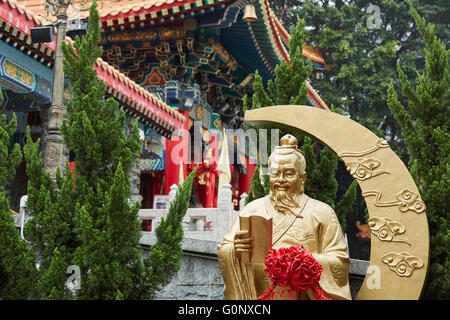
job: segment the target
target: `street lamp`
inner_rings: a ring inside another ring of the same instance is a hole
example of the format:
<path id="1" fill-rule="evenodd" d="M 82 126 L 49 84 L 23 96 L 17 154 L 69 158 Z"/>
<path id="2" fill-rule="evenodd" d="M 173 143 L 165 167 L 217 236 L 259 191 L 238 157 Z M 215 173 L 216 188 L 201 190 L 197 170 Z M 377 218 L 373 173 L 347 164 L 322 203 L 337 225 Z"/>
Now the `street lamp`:
<path id="1" fill-rule="evenodd" d="M 88 10 L 85 8 L 80 8 L 74 5 L 74 0 L 46 0 L 45 9 L 58 19 L 49 31 L 49 26 L 39 27 L 42 30 L 32 30 L 30 34 L 35 35 L 35 42 L 48 42 L 44 40 L 54 41 L 51 36 L 53 32 L 53 26 L 56 26 L 57 35 L 56 36 L 56 44 L 53 73 L 52 94 L 52 100 L 49 112 L 47 131 L 44 141 L 43 158 L 44 168 L 50 175 L 54 181 L 58 167 L 62 173 L 65 173 L 65 165 L 68 153 L 64 148 L 61 127 L 64 114 L 64 84 L 63 61 L 62 44 L 65 40 L 68 16 L 67 11 L 70 4 L 78 12 Z M 36 37 L 36 35 L 44 35 L 44 37 Z M 49 34 L 45 38 L 45 32 Z"/>
<path id="2" fill-rule="evenodd" d="M 56 38 L 56 46 L 54 63 L 52 99 L 47 128 L 47 133 L 44 139 L 44 146 L 43 155 L 44 169 L 49 172 L 52 179 L 55 179 L 57 168 L 59 168 L 63 174 L 65 171 L 65 155 L 62 135 L 61 130 L 62 121 L 64 114 L 64 84 L 63 61 L 62 44 L 65 40 L 67 20 L 67 11 L 68 7 L 72 2 L 72 0 L 46 0 L 46 9 L 52 13 L 57 18 L 56 27 L 57 31 Z"/>

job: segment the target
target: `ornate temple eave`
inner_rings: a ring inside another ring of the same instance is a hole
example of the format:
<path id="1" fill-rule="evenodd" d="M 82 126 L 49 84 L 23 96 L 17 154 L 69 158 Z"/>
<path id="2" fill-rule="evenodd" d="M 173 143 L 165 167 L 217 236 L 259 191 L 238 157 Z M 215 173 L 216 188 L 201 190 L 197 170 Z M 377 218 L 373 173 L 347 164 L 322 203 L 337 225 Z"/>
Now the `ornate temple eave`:
<path id="1" fill-rule="evenodd" d="M 144 89 L 133 81 L 101 59 L 99 57 L 94 66 L 97 71 L 98 78 L 104 81 L 108 88 L 108 93 L 112 95 L 115 99 L 119 100 L 136 111 L 134 114 L 139 115 L 146 122 L 151 125 L 155 123 L 167 129 L 170 133 L 174 130 L 182 127 L 184 121 L 186 121 L 185 117 L 160 100 L 153 94 Z M 167 133 L 161 132 L 164 136 L 169 136 Z"/>
<path id="2" fill-rule="evenodd" d="M 268 19 L 272 33 L 272 35 L 276 43 L 276 45 L 280 53 L 284 60 L 289 60 L 289 53 L 286 46 L 283 44 L 282 37 L 280 34 L 280 30 L 279 30 L 277 22 L 279 23 L 279 22 L 266 0 L 266 7 Z"/>
<path id="3" fill-rule="evenodd" d="M 308 60 L 306 59 L 310 58 L 316 69 L 320 69 L 324 70 L 326 67 L 326 63 L 324 59 L 318 49 L 308 46 L 305 42 L 303 45 L 303 59 Z M 285 52 L 287 52 L 288 44 L 290 39 L 290 35 L 286 29 L 283 26 L 271 9 L 269 9 L 270 13 L 271 20 L 277 32 L 276 33 L 280 40 L 283 45 Z"/>
<path id="4" fill-rule="evenodd" d="M 14 47 L 41 62 L 49 67 L 53 64 L 53 58 L 55 47 L 55 41 L 51 43 L 44 43 L 32 44 L 30 33 L 30 29 L 37 26 L 46 24 L 42 18 L 36 16 L 22 5 L 17 4 L 17 2 L 13 0 L 2 0 L 0 3 L 0 38 Z"/>
<path id="5" fill-rule="evenodd" d="M 269 5 L 268 0 L 258 0 L 261 7 L 262 15 L 263 19 L 262 20 L 267 27 L 267 31 L 268 39 L 270 38 L 271 46 L 276 55 L 280 61 L 283 59 L 285 60 L 288 59 L 288 54 L 286 50 L 283 45 L 282 45 L 277 33 L 277 30 L 274 25 L 273 18 L 270 14 L 271 10 Z"/>
<path id="6" fill-rule="evenodd" d="M 134 109 L 134 114 L 150 125 L 155 127 L 165 136 L 170 137 L 174 130 L 182 127 L 185 117 L 160 100 L 154 95 L 144 89 L 118 70 L 111 66 L 106 62 L 99 58 L 96 62 L 94 66 L 100 79 L 104 81 L 108 88 L 108 93 L 118 99 L 123 106 Z M 53 61 L 55 48 L 55 41 L 51 43 L 31 44 L 30 29 L 37 26 L 43 25 L 47 22 L 38 16 L 33 12 L 13 0 L 2 0 L 0 3 L 0 35 L 4 35 L 13 47 L 25 52 L 44 63 L 45 56 L 51 61 Z M 67 37 L 66 42 L 72 43 L 71 39 Z M 51 67 L 48 63 L 46 67 Z"/>
<path id="7" fill-rule="evenodd" d="M 271 9 L 270 9 L 268 0 L 259 0 L 255 5 L 258 16 L 261 16 L 261 19 L 249 25 L 255 35 L 255 43 L 261 48 L 266 59 L 271 62 L 272 70 L 280 62 L 283 60 L 289 62 L 288 44 L 290 39 L 290 35 L 284 28 Z M 319 70 L 325 70 L 326 66 L 325 62 L 319 51 L 315 48 L 309 47 L 304 42 L 303 47 L 303 59 L 306 60 L 309 58 L 313 64 L 314 69 Z"/>

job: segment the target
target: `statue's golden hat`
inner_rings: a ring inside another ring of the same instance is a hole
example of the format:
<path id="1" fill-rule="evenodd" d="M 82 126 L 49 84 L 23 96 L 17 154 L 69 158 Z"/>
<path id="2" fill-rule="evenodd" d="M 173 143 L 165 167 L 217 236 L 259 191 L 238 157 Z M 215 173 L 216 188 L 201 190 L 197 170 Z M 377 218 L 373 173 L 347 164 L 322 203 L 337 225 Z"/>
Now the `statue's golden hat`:
<path id="1" fill-rule="evenodd" d="M 304 157 L 304 153 L 299 149 L 298 148 L 298 141 L 296 137 L 290 134 L 285 134 L 280 140 L 280 146 L 276 146 L 275 149 L 275 150 L 282 149 L 293 149 L 291 150 L 296 151 L 300 152 Z"/>

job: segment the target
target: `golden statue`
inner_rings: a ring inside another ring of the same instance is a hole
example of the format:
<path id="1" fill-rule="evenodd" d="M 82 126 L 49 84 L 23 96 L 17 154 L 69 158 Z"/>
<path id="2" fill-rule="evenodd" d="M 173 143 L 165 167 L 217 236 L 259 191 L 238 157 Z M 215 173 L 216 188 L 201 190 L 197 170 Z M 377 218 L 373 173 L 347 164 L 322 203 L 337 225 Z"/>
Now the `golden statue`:
<path id="1" fill-rule="evenodd" d="M 333 299 L 351 299 L 348 277 L 350 262 L 347 245 L 335 213 L 331 207 L 324 203 L 309 197 L 303 192 L 306 179 L 306 163 L 303 153 L 297 147 L 297 140 L 294 136 L 287 134 L 281 138 L 280 144 L 269 157 L 268 165 L 270 181 L 270 191 L 269 195 L 253 201 L 244 207 L 219 246 L 218 255 L 219 264 L 224 281 L 224 295 L 226 299 L 255 299 L 271 286 L 271 280 L 264 271 L 264 256 L 270 248 L 277 249 L 301 245 L 312 254 L 322 267 L 323 271 L 318 285 L 327 297 Z M 296 298 L 307 299 L 315 299 L 314 293 L 309 289 L 297 294 Z"/>

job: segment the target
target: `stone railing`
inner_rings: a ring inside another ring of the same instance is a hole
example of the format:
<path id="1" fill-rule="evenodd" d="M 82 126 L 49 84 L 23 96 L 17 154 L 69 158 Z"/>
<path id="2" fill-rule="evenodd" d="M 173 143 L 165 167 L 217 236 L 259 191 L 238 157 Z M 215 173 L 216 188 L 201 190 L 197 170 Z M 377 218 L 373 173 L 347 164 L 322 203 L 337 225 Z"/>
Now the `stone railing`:
<path id="1" fill-rule="evenodd" d="M 215 241 L 222 241 L 225 234 L 229 229 L 237 216 L 237 211 L 235 211 L 232 201 L 231 184 L 224 184 L 222 188 L 222 193 L 217 208 L 189 208 L 186 213 L 183 219 L 183 223 L 184 237 L 192 239 Z M 139 212 L 139 220 L 151 221 L 151 232 L 143 232 L 144 236 L 148 233 L 153 233 L 160 223 L 162 217 L 167 215 L 168 209 L 141 209 Z M 169 197 L 172 202 L 178 189 L 177 185 L 171 185 Z M 245 201 L 247 195 L 244 193 L 241 198 L 240 207 L 242 207 Z"/>
<path id="2" fill-rule="evenodd" d="M 184 237 L 199 240 L 222 241 L 224 236 L 237 216 L 237 211 L 234 210 L 234 206 L 232 202 L 232 193 L 230 184 L 224 184 L 222 188 L 222 194 L 217 208 L 189 208 L 186 213 L 183 221 Z M 138 214 L 139 220 L 151 220 L 152 232 L 143 232 L 143 234 L 152 234 L 160 223 L 162 217 L 166 217 L 168 209 L 140 209 Z M 32 217 L 26 212 L 26 201 L 27 197 L 26 195 L 21 198 L 20 207 L 20 215 L 14 217 L 16 226 L 20 229 L 22 237 L 24 224 Z M 178 187 L 174 184 L 170 189 L 169 197 L 170 201 L 174 200 Z M 245 193 L 241 196 L 240 207 L 242 207 L 245 201 L 246 195 Z"/>

